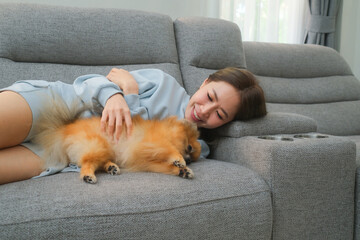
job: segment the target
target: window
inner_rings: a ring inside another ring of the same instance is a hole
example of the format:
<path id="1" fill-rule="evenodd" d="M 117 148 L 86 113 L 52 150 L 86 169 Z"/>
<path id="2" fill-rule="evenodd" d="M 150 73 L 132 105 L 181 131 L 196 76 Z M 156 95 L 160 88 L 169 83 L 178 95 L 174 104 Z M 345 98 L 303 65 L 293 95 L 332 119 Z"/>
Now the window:
<path id="1" fill-rule="evenodd" d="M 275 42 L 284 43 L 302 43 L 304 38 L 304 11 L 306 4 L 305 0 L 220 0 L 220 18 L 235 22 L 240 28 L 242 35 L 242 40 L 247 41 Z"/>

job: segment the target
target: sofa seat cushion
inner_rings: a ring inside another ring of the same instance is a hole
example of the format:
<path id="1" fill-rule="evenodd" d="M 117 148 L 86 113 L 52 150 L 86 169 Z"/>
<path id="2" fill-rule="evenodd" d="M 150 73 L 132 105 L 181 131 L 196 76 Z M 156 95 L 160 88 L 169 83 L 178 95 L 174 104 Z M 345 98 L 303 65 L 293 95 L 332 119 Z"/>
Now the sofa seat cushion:
<path id="1" fill-rule="evenodd" d="M 239 165 L 212 160 L 202 160 L 191 165 L 195 175 L 194 180 L 187 180 L 179 177 L 153 173 L 123 173 L 118 176 L 113 176 L 103 173 L 98 173 L 98 183 L 94 185 L 87 184 L 80 180 L 78 173 L 64 173 L 42 178 L 13 183 L 0 186 L 0 239 L 46 239 L 50 238 L 63 239 L 79 238 L 96 239 L 106 238 L 113 239 L 170 239 L 175 236 L 183 238 L 202 239 L 267 239 L 271 238 L 272 215 L 271 198 L 268 186 L 259 176 L 250 170 Z M 28 232 L 27 237 L 22 234 Z"/>

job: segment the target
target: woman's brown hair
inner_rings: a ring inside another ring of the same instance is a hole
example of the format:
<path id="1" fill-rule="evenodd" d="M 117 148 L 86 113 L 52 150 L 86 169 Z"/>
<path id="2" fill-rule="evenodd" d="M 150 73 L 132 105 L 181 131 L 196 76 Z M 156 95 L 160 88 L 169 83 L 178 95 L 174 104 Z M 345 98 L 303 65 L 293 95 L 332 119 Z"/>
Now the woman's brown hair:
<path id="1" fill-rule="evenodd" d="M 238 90 L 240 95 L 240 104 L 236 115 L 234 120 L 239 120 L 244 121 L 265 116 L 267 113 L 264 93 L 262 88 L 259 85 L 254 75 L 250 71 L 243 69 L 233 67 L 230 67 L 219 70 L 209 76 L 208 79 L 209 82 L 213 81 L 218 82 L 222 81 L 231 84 L 234 88 Z"/>

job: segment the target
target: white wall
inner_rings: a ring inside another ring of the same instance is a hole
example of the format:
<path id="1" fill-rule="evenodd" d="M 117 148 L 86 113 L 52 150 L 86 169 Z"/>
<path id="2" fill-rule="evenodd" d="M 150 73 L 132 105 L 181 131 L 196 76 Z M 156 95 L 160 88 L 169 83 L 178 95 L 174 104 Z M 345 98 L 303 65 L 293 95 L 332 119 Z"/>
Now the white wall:
<path id="1" fill-rule="evenodd" d="M 219 0 L 0 0 L 0 3 L 11 2 L 15 2 L 34 3 L 52 5 L 70 6 L 77 7 L 104 8 L 113 8 L 134 9 L 153 12 L 162 13 L 168 15 L 172 18 L 175 19 L 179 17 L 194 16 L 215 17 L 215 19 L 219 15 L 217 10 L 218 8 Z"/>
<path id="2" fill-rule="evenodd" d="M 338 27 L 336 42 L 337 40 L 336 48 L 349 64 L 355 76 L 360 80 L 360 14 L 358 14 L 360 11 L 360 5 L 359 0 L 342 0 L 342 8 L 338 16 L 339 22 L 338 20 L 337 29 Z"/>

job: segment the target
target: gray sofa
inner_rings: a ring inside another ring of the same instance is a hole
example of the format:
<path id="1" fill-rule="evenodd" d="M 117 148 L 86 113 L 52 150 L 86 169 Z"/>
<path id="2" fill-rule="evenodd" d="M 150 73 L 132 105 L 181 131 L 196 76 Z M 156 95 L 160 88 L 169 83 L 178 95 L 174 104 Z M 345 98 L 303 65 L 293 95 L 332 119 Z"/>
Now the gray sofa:
<path id="1" fill-rule="evenodd" d="M 0 4 L 0 89 L 20 79 L 43 79 L 53 81 L 59 80 L 71 83 L 77 76 L 90 73 L 107 74 L 113 66 L 130 70 L 144 68 L 159 68 L 172 75 L 191 95 L 206 77 L 215 70 L 230 66 L 246 68 L 255 73 L 265 91 L 269 113 L 266 117 L 246 122 L 233 122 L 211 132 L 217 137 L 211 146 L 211 158 L 191 164 L 196 178 L 190 180 L 154 173 L 125 173 L 118 176 L 99 174 L 97 185 L 83 184 L 76 173 L 64 173 L 0 186 L 0 239 L 348 239 L 359 238 L 359 207 L 355 192 L 356 165 L 356 143 L 360 144 L 360 83 L 352 74 L 347 64 L 333 49 L 317 46 L 242 42 L 240 31 L 235 24 L 223 20 L 202 18 L 181 18 L 174 21 L 169 16 L 131 10 L 70 8 L 39 5 Z"/>

